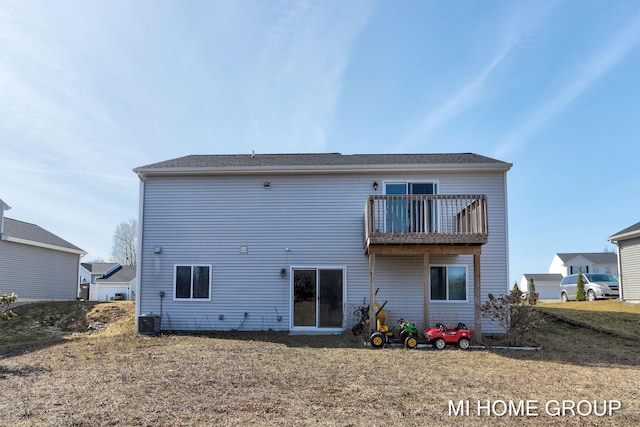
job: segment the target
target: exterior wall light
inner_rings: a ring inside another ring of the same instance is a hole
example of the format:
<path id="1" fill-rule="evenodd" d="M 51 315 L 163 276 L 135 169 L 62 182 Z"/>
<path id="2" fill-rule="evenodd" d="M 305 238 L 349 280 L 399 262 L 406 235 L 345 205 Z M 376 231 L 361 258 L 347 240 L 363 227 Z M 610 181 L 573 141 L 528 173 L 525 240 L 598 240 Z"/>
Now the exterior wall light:
<path id="1" fill-rule="evenodd" d="M 374 191 L 377 191 L 378 189 L 378 185 L 377 181 L 374 181 L 373 186 Z"/>
<path id="2" fill-rule="evenodd" d="M 286 276 L 286 269 L 284 268 L 283 267 L 280 271 L 280 275 L 283 280 Z"/>

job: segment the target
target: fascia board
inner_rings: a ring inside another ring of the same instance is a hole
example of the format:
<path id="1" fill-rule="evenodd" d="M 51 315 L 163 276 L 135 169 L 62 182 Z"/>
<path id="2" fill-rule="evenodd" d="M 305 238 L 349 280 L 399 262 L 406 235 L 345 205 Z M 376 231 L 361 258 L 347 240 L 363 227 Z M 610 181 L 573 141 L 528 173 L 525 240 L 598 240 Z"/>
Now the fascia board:
<path id="1" fill-rule="evenodd" d="M 33 241 L 14 237 L 5 235 L 3 235 L 3 240 L 11 242 L 23 244 L 38 247 L 60 251 L 65 252 L 71 253 L 83 256 L 89 254 L 82 250 L 78 250 L 45 243 Z"/>
<path id="2" fill-rule="evenodd" d="M 139 168 L 133 170 L 142 178 L 154 176 L 203 175 L 252 175 L 269 173 L 274 174 L 347 174 L 370 173 L 410 173 L 443 172 L 455 173 L 462 172 L 507 172 L 513 164 L 507 163 L 499 164 L 407 164 L 371 165 L 349 165 L 345 166 L 327 165 L 320 165 L 270 166 L 254 167 L 191 168 L 187 167 L 175 168 Z"/>
<path id="3" fill-rule="evenodd" d="M 609 242 L 616 243 L 618 242 L 635 238 L 640 237 L 640 230 L 637 230 L 633 231 L 621 234 L 618 234 L 611 236 L 607 239 Z"/>

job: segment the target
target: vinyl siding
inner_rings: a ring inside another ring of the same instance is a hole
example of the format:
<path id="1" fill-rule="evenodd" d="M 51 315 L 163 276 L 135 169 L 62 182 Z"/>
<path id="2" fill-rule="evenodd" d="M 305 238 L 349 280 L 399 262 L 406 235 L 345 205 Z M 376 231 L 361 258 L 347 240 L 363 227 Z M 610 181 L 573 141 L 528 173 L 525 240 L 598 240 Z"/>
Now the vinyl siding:
<path id="1" fill-rule="evenodd" d="M 507 292 L 508 273 L 505 180 L 504 173 L 476 173 L 465 176 L 450 174 L 401 176 L 339 175 L 294 175 L 211 177 L 149 177 L 144 180 L 142 199 L 141 262 L 138 313 L 162 313 L 162 328 L 192 330 L 209 329 L 286 330 L 290 329 L 291 267 L 346 267 L 345 302 L 358 305 L 369 295 L 369 274 L 368 259 L 363 250 L 363 212 L 367 195 L 373 194 L 372 183 L 388 180 L 439 181 L 439 194 L 486 194 L 489 206 L 489 241 L 482 249 L 483 298 L 489 291 L 497 294 Z M 380 288 L 379 301 L 389 300 L 387 307 L 392 322 L 400 317 L 419 322 L 422 317 L 423 286 L 422 257 L 377 256 L 376 261 L 376 286 Z M 431 264 L 467 264 L 467 303 L 432 302 L 430 322 L 465 323 L 473 326 L 473 258 L 467 257 L 431 257 Z M 212 265 L 211 301 L 173 301 L 175 264 Z M 483 323 L 484 331 L 491 332 L 493 325 Z M 279 274 L 282 267 L 288 271 L 284 280 Z M 154 254 L 154 247 L 162 247 L 162 253 Z M 272 183 L 269 189 L 262 188 L 265 181 Z M 247 254 L 241 254 L 241 246 L 247 246 Z M 160 291 L 166 292 L 161 302 Z"/>
<path id="2" fill-rule="evenodd" d="M 631 300 L 636 301 L 640 300 L 640 238 L 637 238 L 618 242 L 620 259 L 622 274 L 623 296 L 624 300 Z"/>
<path id="3" fill-rule="evenodd" d="M 78 295 L 79 263 L 79 255 L 7 241 L 0 241 L 0 292 L 15 292 L 20 300 L 75 300 Z"/>

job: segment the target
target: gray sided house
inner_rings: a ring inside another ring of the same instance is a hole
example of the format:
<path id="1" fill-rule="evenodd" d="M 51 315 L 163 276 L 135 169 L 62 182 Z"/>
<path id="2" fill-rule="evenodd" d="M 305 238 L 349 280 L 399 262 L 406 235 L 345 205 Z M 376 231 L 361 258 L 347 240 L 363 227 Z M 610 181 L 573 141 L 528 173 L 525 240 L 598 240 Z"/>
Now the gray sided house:
<path id="1" fill-rule="evenodd" d="M 137 316 L 152 314 L 161 317 L 161 330 L 289 330 L 293 332 L 330 332 L 352 327 L 352 312 L 379 289 L 376 299 L 385 305 L 390 326 L 401 317 L 424 327 L 439 322 L 454 325 L 461 321 L 478 332 L 498 332 L 498 326 L 480 317 L 480 306 L 490 292 L 497 295 L 508 292 L 508 244 L 506 174 L 512 164 L 474 154 L 350 155 L 330 154 L 231 155 L 193 155 L 135 168 L 140 180 L 140 215 Z"/>
<path id="2" fill-rule="evenodd" d="M 618 257 L 620 276 L 620 299 L 628 301 L 640 301 L 640 222 L 639 222 L 609 237 L 608 240 L 618 246 Z"/>
<path id="3" fill-rule="evenodd" d="M 50 232 L 36 225 L 4 217 L 4 211 L 11 208 L 0 200 L 0 292 L 16 292 L 20 301 L 57 300 L 75 300 L 78 296 L 79 271 L 80 257 L 87 253 L 83 250 Z"/>

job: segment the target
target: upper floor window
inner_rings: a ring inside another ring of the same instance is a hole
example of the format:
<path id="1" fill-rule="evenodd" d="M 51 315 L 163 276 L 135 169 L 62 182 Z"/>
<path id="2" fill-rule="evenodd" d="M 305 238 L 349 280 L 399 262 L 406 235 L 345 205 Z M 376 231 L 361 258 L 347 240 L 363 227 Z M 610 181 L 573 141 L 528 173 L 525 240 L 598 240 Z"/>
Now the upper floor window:
<path id="1" fill-rule="evenodd" d="M 436 229 L 437 220 L 436 215 L 435 202 L 422 200 L 420 197 L 409 197 L 411 196 L 432 195 L 437 193 L 437 184 L 433 182 L 385 182 L 385 195 L 390 196 L 386 202 L 385 209 L 385 231 L 392 233 L 418 233 L 432 231 Z"/>
<path id="2" fill-rule="evenodd" d="M 432 266 L 430 269 L 431 300 L 456 301 L 467 301 L 467 272 L 466 266 Z"/>
<path id="3" fill-rule="evenodd" d="M 207 265 L 177 265 L 175 268 L 174 295 L 175 299 L 196 300 L 210 300 L 211 270 L 211 266 Z"/>
<path id="4" fill-rule="evenodd" d="M 584 266 L 580 265 L 581 266 L 573 266 L 573 265 L 569 267 L 569 274 L 578 274 L 581 269 L 582 271 L 580 272 L 585 273 L 590 273 L 590 269 L 588 265 Z"/>

